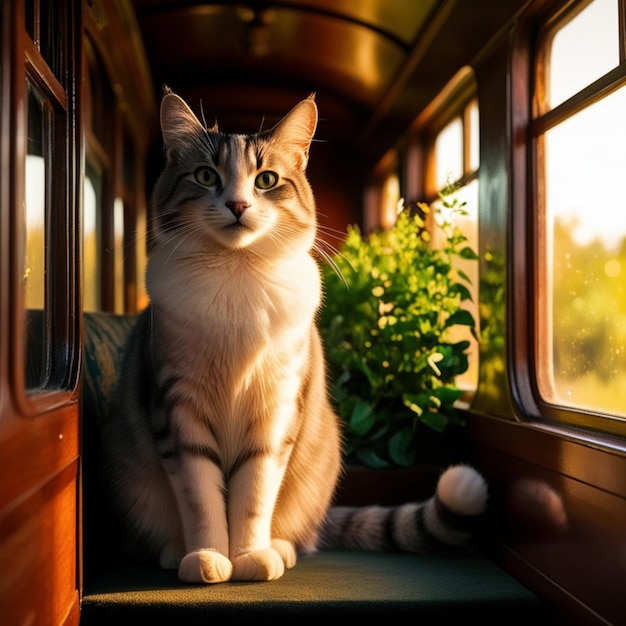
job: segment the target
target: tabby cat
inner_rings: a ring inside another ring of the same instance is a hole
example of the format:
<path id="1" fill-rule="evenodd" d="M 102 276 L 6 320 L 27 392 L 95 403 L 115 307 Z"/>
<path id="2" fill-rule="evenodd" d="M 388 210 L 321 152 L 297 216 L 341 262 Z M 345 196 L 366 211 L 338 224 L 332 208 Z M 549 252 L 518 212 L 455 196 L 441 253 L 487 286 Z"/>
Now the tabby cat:
<path id="1" fill-rule="evenodd" d="M 203 126 L 180 96 L 167 92 L 161 104 L 161 123 L 167 162 L 154 190 L 153 244 L 145 277 L 151 304 L 139 317 L 129 339 L 118 395 L 119 406 L 103 429 L 106 480 L 128 533 L 128 545 L 137 553 L 157 558 L 163 568 L 176 568 L 182 581 L 215 583 L 230 580 L 273 580 L 295 565 L 297 552 L 311 552 L 320 547 L 419 551 L 436 542 L 453 543 L 465 541 L 470 524 L 484 509 L 487 489 L 481 476 L 468 466 L 456 466 L 444 472 L 432 499 L 395 508 L 329 508 L 341 467 L 340 427 L 328 399 L 323 350 L 314 319 L 321 295 L 319 267 L 312 254 L 316 247 L 316 207 L 305 173 L 318 113 L 313 95 L 301 102 L 274 127 L 251 135 L 228 134 Z"/>

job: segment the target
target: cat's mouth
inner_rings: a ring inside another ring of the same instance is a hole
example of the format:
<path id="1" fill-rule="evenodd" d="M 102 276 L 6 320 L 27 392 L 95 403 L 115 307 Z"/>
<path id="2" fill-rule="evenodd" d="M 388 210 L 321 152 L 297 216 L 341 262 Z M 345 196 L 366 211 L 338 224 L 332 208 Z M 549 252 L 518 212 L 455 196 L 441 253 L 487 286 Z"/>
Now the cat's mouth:
<path id="1" fill-rule="evenodd" d="M 224 229 L 229 230 L 247 230 L 250 228 L 244 224 L 239 220 L 235 220 L 235 221 L 231 223 L 224 226 Z"/>
<path id="2" fill-rule="evenodd" d="M 228 246 L 233 246 L 237 248 L 245 248 L 255 240 L 257 239 L 258 233 L 256 229 L 247 224 L 242 223 L 239 219 L 228 224 L 224 225 L 221 231 Z"/>

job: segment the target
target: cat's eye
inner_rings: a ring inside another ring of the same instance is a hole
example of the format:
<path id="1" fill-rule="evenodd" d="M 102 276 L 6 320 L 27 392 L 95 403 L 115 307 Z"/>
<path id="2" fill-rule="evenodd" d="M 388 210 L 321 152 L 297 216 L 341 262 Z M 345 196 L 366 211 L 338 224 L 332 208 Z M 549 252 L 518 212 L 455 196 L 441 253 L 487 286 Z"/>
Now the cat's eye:
<path id="1" fill-rule="evenodd" d="M 219 178 L 216 172 L 212 168 L 204 166 L 197 169 L 194 173 L 195 180 L 199 183 L 204 186 L 213 186 L 219 182 Z"/>
<path id="2" fill-rule="evenodd" d="M 255 180 L 255 186 L 260 189 L 264 190 L 269 189 L 273 187 L 277 184 L 278 180 L 278 176 L 276 173 L 269 171 L 264 171 L 257 176 Z"/>

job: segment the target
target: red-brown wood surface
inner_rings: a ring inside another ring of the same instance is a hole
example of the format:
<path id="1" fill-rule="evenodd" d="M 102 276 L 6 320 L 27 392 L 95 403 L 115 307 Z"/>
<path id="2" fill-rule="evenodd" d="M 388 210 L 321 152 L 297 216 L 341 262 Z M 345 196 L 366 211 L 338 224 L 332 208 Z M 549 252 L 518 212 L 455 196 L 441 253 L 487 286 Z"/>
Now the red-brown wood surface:
<path id="1" fill-rule="evenodd" d="M 488 540 L 493 556 L 530 588 L 548 599 L 576 624 L 623 624 L 626 605 L 621 585 L 626 578 L 626 560 L 623 552 L 626 523 L 626 458 L 622 452 L 591 446 L 539 428 L 507 421 L 476 416 L 472 420 L 472 435 L 474 442 L 474 460 L 489 482 L 492 507 Z"/>
<path id="2" fill-rule="evenodd" d="M 48 475 L 43 483 L 26 493 L 12 506 L 4 508 L 0 515 L 0 561 L 4 564 L 0 581 L 0 596 L 2 607 L 2 622 L 8 625 L 33 624 L 44 626 L 58 626 L 62 624 L 77 624 L 79 601 L 77 585 L 77 535 L 76 531 L 77 511 L 77 485 L 78 463 L 77 459 L 56 473 L 50 465 Z"/>
<path id="3" fill-rule="evenodd" d="M 79 621 L 79 572 L 78 549 L 79 403 L 76 389 L 77 349 L 76 244 L 78 233 L 73 227 L 76 195 L 76 158 L 81 145 L 75 132 L 74 87 L 79 75 L 73 67 L 65 90 L 52 72 L 48 71 L 24 25 L 25 7 L 23 1 L 2 2 L 2 124 L 0 135 L 0 239 L 0 440 L 0 564 L 0 622 L 8 625 L 76 626 Z M 54 246 L 48 246 L 47 310 L 51 313 L 46 321 L 51 355 L 51 383 L 43 381 L 40 389 L 27 391 L 24 373 L 26 358 L 26 315 L 21 277 L 24 263 L 24 177 L 26 122 L 26 72 L 55 106 L 56 140 L 61 148 L 51 165 L 54 188 L 49 190 L 54 213 L 50 226 Z M 68 40 L 63 42 L 64 50 L 79 67 L 81 56 L 72 45 L 83 41 L 79 21 L 75 21 L 69 8 L 57 6 L 60 22 L 67 25 Z M 65 272 L 52 271 L 50 265 Z"/>

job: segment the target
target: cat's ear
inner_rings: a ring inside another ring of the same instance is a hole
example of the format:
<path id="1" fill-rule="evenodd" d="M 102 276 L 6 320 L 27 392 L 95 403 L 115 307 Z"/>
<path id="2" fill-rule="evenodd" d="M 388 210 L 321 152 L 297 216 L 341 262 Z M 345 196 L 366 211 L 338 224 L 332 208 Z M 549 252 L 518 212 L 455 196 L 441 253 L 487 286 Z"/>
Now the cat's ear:
<path id="1" fill-rule="evenodd" d="M 314 101 L 314 93 L 293 108 L 271 131 L 273 137 L 283 146 L 292 148 L 296 167 L 303 169 L 307 166 L 310 145 L 316 129 L 318 116 L 317 107 Z"/>
<path id="2" fill-rule="evenodd" d="M 169 92 L 163 98 L 161 103 L 160 120 L 164 143 L 167 151 L 168 159 L 170 159 L 178 152 L 178 148 L 182 146 L 189 141 L 189 135 L 197 135 L 205 132 L 204 128 L 193 112 L 181 97 L 173 93 Z"/>

